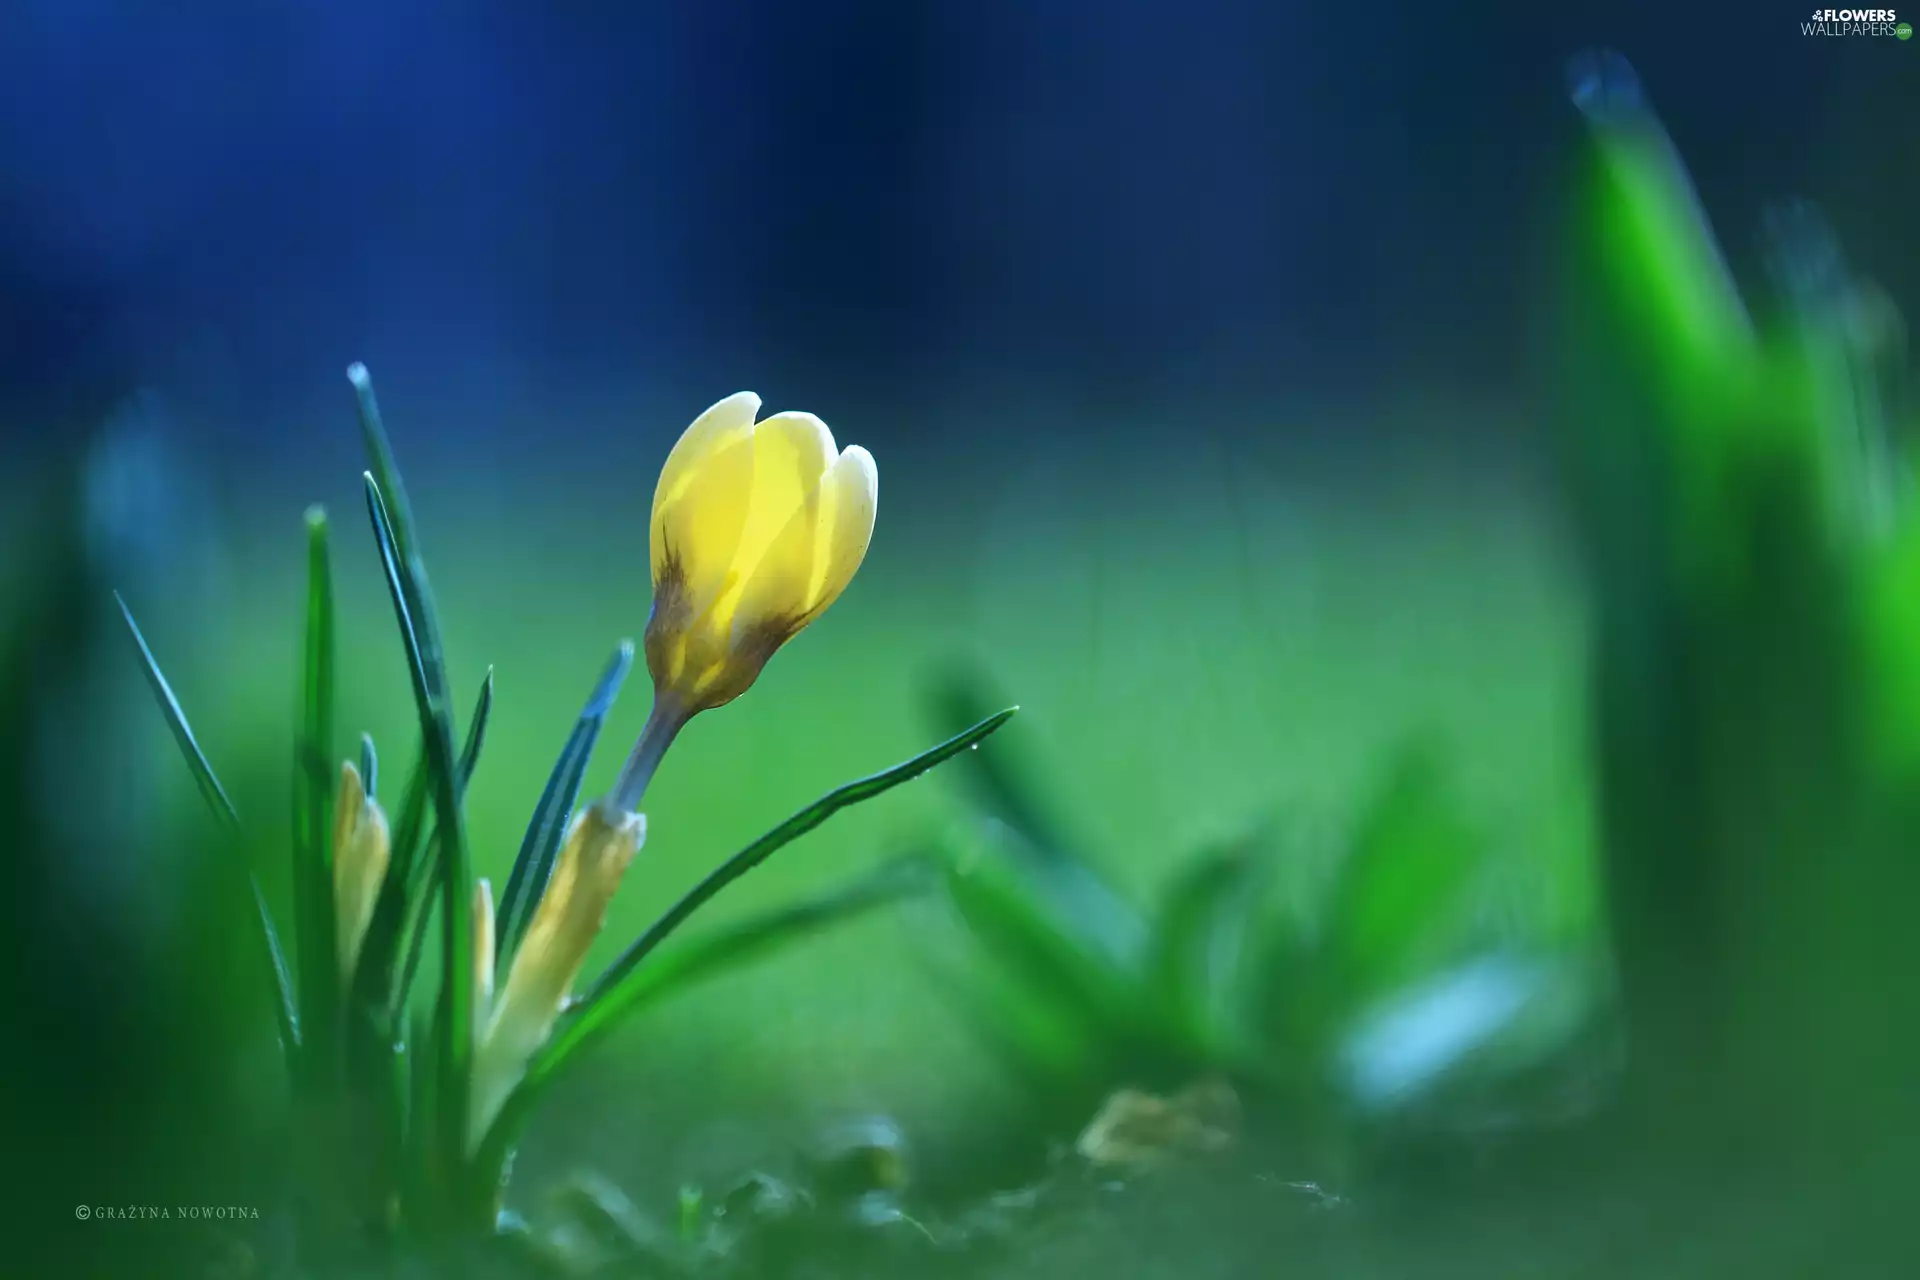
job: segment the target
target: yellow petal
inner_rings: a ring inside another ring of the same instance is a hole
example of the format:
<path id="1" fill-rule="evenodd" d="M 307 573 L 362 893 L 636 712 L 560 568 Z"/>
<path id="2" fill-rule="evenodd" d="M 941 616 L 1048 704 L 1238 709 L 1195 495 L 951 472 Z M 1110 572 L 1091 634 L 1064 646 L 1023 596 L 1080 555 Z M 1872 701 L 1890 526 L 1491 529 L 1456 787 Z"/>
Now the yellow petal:
<path id="1" fill-rule="evenodd" d="M 336 853 L 345 846 L 361 815 L 366 799 L 363 781 L 352 761 L 342 761 L 340 786 L 336 798 L 333 844 Z"/>
<path id="2" fill-rule="evenodd" d="M 724 398 L 701 413 L 680 436 L 663 466 L 654 497 L 653 512 L 656 518 L 666 503 L 678 497 L 691 475 L 706 458 L 733 440 L 750 433 L 762 402 L 755 393 L 742 391 Z"/>
<path id="3" fill-rule="evenodd" d="M 691 424 L 671 451 L 657 484 L 651 516 L 650 551 L 656 599 L 676 569 L 681 593 L 697 611 L 703 611 L 723 588 L 746 522 L 753 489 L 753 418 L 761 402 L 752 392 L 740 392 L 713 405 Z"/>
<path id="4" fill-rule="evenodd" d="M 390 836 L 386 818 L 379 805 L 366 796 L 362 780 L 353 762 L 343 762 L 340 788 L 336 801 L 333 850 L 337 956 L 344 982 L 351 984 L 364 936 L 371 920 L 390 858 Z"/>
<path id="5" fill-rule="evenodd" d="M 756 574 L 776 539 L 783 535 L 795 514 L 814 502 L 823 475 L 835 456 L 835 442 L 825 423 L 810 413 L 784 412 L 767 418 L 754 427 L 754 470 L 749 516 L 734 557 L 734 566 L 743 581 Z"/>
<path id="6" fill-rule="evenodd" d="M 869 547 L 877 512 L 877 465 L 868 450 L 856 445 L 848 447 L 836 460 L 821 483 L 821 526 L 813 577 L 809 587 L 807 620 L 825 610 L 845 589 L 860 566 Z"/>
<path id="7" fill-rule="evenodd" d="M 877 505 L 877 469 L 868 451 L 852 445 L 827 468 L 817 492 L 791 517 L 787 528 L 774 540 L 746 585 L 734 613 L 732 639 L 736 649 L 749 650 L 757 639 L 783 642 L 819 615 L 846 588 L 863 559 L 870 541 Z"/>
<path id="8" fill-rule="evenodd" d="M 529 1058 L 545 1041 L 603 923 L 606 909 L 625 871 L 644 839 L 645 821 L 640 814 L 619 812 L 596 802 L 577 815 L 526 934 L 517 950 L 474 1060 L 469 1141 L 477 1144 L 523 1076 Z"/>
<path id="9" fill-rule="evenodd" d="M 807 606 L 820 532 L 821 483 L 835 457 L 833 438 L 825 424 L 812 414 L 786 413 L 768 419 L 756 428 L 756 480 L 753 514 L 738 555 L 739 593 L 716 608 L 715 627 L 725 626 L 732 647 L 751 646 L 770 631 L 782 639 L 794 631 Z"/>

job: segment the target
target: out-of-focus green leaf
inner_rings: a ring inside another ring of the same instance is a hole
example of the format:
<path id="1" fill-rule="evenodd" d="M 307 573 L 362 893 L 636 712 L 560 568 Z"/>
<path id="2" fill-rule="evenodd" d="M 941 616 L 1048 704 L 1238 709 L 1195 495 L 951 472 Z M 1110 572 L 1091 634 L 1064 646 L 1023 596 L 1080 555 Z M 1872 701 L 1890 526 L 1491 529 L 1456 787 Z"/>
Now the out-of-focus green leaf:
<path id="1" fill-rule="evenodd" d="M 1245 990 L 1243 985 L 1260 922 L 1270 868 L 1257 841 L 1248 839 L 1216 852 L 1191 858 L 1179 868 L 1161 899 L 1152 936 L 1147 976 L 1163 1008 L 1196 1048 L 1210 1057 L 1228 1053 L 1244 1039 Z"/>
<path id="2" fill-rule="evenodd" d="M 1094 1036 L 1077 1019 L 1063 1018 L 1055 1004 L 1002 967 L 979 964 L 977 950 L 971 947 L 966 959 L 948 960 L 923 951 L 919 958 L 932 972 L 935 987 L 1012 1078 L 1040 1093 L 1062 1093 L 1099 1087 L 1114 1046 Z"/>
<path id="3" fill-rule="evenodd" d="M 1325 913 L 1322 949 L 1332 1001 L 1343 1011 L 1354 1011 L 1452 958 L 1444 950 L 1455 942 L 1482 868 L 1483 845 L 1456 809 L 1433 756 L 1416 751 L 1403 757 L 1360 819 L 1352 847 L 1339 867 Z"/>
<path id="4" fill-rule="evenodd" d="M 1146 917 L 1099 872 L 1073 855 L 1035 858 L 1025 833 L 989 819 L 981 834 L 990 852 L 1016 872 L 1052 922 L 1052 927 L 1071 935 L 1079 945 L 1115 969 L 1137 970 L 1146 960 L 1149 929 Z"/>
<path id="5" fill-rule="evenodd" d="M 1723 396 L 1733 389 L 1715 385 L 1736 366 L 1750 368 L 1758 353 L 1754 330 L 1684 165 L 1647 98 L 1637 74 L 1622 56 L 1610 50 L 1591 50 L 1570 65 L 1571 92 L 1597 140 L 1609 230 L 1619 249 L 1613 259 L 1622 301 L 1633 307 L 1637 326 L 1648 343 L 1664 353 L 1665 370 L 1674 377 L 1670 391 L 1688 399 Z M 1688 421 L 1704 428 L 1726 424 L 1718 413 L 1688 413 Z"/>
<path id="6" fill-rule="evenodd" d="M 275 1012 L 282 1046 L 290 1068 L 295 1065 L 300 1045 L 300 1034 L 292 982 L 281 945 L 257 877 L 245 863 L 245 851 L 238 815 L 196 739 L 183 710 L 124 600 L 116 592 L 114 597 L 140 657 L 148 682 L 203 796 L 223 825 L 233 854 L 244 870 L 253 900 L 258 939 L 274 990 Z"/>
<path id="7" fill-rule="evenodd" d="M 404 1106 L 406 1119 L 401 1157 L 408 1200 L 414 1204 L 432 1203 L 437 1197 L 442 1173 L 440 1169 L 437 1091 L 440 1083 L 433 1031 L 435 1012 L 422 1007 L 407 1017 Z"/>
<path id="8" fill-rule="evenodd" d="M 1425 1101 L 1469 1075 L 1492 1081 L 1535 1067 L 1573 1042 L 1592 1012 L 1592 989 L 1586 974 L 1570 963 L 1505 953 L 1488 953 L 1432 976 L 1386 1002 L 1354 1024 L 1343 1041 L 1337 1060 L 1346 1093 L 1364 1109 L 1376 1112 L 1401 1110 Z"/>
<path id="9" fill-rule="evenodd" d="M 1021 985 L 1044 1000 L 1062 1022 L 1079 1027 L 1084 1036 L 1113 1045 L 1131 1042 L 1152 1016 L 1135 972 L 1113 965 L 1098 951 L 1090 948 L 1032 896 L 1012 867 L 984 858 L 965 866 L 951 866 L 945 880 L 948 898 L 987 963 L 1004 967 L 1020 980 Z"/>
<path id="10" fill-rule="evenodd" d="M 1812 414 L 1811 453 L 1830 485 L 1828 496 L 1836 530 L 1863 545 L 1881 545 L 1892 530 L 1903 482 L 1897 462 L 1890 403 L 1896 393 L 1904 354 L 1904 323 L 1884 291 L 1854 275 L 1833 229 L 1819 209 L 1804 199 L 1774 203 L 1763 220 L 1769 268 L 1788 305 L 1788 347 L 1775 358 L 1801 366 Z"/>
<path id="11" fill-rule="evenodd" d="M 1582 318 L 1600 339 L 1570 353 L 1587 366 L 1569 408 L 1587 575 L 1592 588 L 1594 721 L 1602 870 L 1622 1015 L 1632 1050 L 1626 1094 L 1675 1149 L 1754 1138 L 1752 1116 L 1830 1151 L 1882 1142 L 1910 1071 L 1914 1040 L 1895 1023 L 1866 1038 L 1857 1030 L 1884 1020 L 1892 977 L 1912 971 L 1910 912 L 1915 743 L 1910 602 L 1880 594 L 1912 553 L 1896 502 L 1892 529 L 1876 527 L 1881 422 L 1862 381 L 1874 374 L 1860 297 L 1826 231 L 1797 212 L 1767 229 L 1791 321 L 1760 341 L 1745 318 L 1671 144 L 1636 89 L 1624 122 L 1590 111 L 1599 180 L 1584 241 L 1608 288 Z"/>
<path id="12" fill-rule="evenodd" d="M 634 651 L 631 641 L 623 641 L 602 673 L 579 717 L 548 779 L 511 870 L 497 920 L 496 935 L 496 966 L 502 982 L 545 888 L 566 832 L 598 735 L 632 666 Z"/>
<path id="13" fill-rule="evenodd" d="M 1870 560 L 1859 603 L 1866 677 L 1862 682 L 1873 698 L 1875 714 L 1868 719 L 1872 748 L 1884 778 L 1902 788 L 1908 778 L 1920 776 L 1920 661 L 1914 661 L 1920 650 L 1920 508 L 1910 505 L 1897 516 L 1892 537 Z"/>
<path id="14" fill-rule="evenodd" d="M 1827 445 L 1816 416 L 1806 413 L 1811 388 L 1804 363 L 1761 344 L 1678 153 L 1624 58 L 1602 51 L 1575 60 L 1573 91 L 1596 145 L 1593 240 L 1608 322 L 1596 336 L 1609 362 L 1590 379 L 1602 403 L 1585 410 L 1578 483 L 1601 497 L 1597 518 L 1611 523 L 1605 555 L 1636 544 L 1658 550 L 1668 571 L 1699 584 L 1746 578 L 1768 571 L 1751 538 L 1757 503 L 1817 515 L 1828 484 Z"/>
<path id="15" fill-rule="evenodd" d="M 335 674 L 335 628 L 327 517 L 321 507 L 308 510 L 308 582 L 301 701 L 301 736 L 296 750 L 294 867 L 292 876 L 299 964 L 298 976 L 310 1079 L 317 1080 L 331 1068 L 339 1016 L 339 989 L 331 840 Z"/>

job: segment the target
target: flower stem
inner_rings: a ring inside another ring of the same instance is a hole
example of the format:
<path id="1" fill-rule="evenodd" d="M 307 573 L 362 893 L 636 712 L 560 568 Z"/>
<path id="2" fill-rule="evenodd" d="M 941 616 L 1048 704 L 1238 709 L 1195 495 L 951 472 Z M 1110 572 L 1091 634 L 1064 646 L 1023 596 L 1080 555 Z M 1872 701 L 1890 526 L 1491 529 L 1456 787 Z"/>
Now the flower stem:
<path id="1" fill-rule="evenodd" d="M 610 805 L 622 812 L 637 812 L 646 790 L 666 751 L 691 716 L 673 699 L 657 693 L 648 719 L 607 799 Z"/>

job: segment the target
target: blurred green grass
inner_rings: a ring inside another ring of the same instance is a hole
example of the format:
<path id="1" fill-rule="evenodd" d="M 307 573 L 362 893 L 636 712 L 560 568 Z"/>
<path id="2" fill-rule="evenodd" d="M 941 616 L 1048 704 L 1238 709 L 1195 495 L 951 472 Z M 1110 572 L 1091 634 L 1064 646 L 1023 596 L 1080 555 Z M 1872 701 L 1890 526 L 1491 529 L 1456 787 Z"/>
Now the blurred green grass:
<path id="1" fill-rule="evenodd" d="M 1562 936 L 1586 929 L 1590 907 L 1580 746 L 1580 605 L 1549 496 L 1519 457 L 1448 451 L 1497 410 L 1412 400 L 1411 409 L 1319 408 L 1308 432 L 1174 422 L 1158 433 L 1132 427 L 1091 451 L 1037 430 L 1015 451 L 981 439 L 879 460 L 887 482 L 873 551 L 856 585 L 822 622 L 778 656 L 751 694 L 682 735 L 649 797 L 649 835 L 588 966 L 600 965 L 723 856 L 835 784 L 910 755 L 930 740 L 926 679 L 956 657 L 976 663 L 1025 711 L 1012 730 L 1061 768 L 1047 779 L 1060 814 L 1112 858 L 1120 883 L 1145 893 L 1195 844 L 1240 830 L 1253 817 L 1337 822 L 1396 745 L 1417 734 L 1444 751 L 1463 801 L 1496 837 L 1539 929 Z M 630 1184 L 737 1169 L 812 1124 L 848 1109 L 892 1111 L 922 1134 L 960 1126 L 1004 1084 L 914 963 L 907 917 L 884 915 L 823 936 L 642 1019 L 566 1085 L 527 1143 L 530 1163 L 588 1161 Z M 460 703 L 492 664 L 499 690 L 492 730 L 468 800 L 477 871 L 501 883 L 551 762 L 608 650 L 646 621 L 645 499 L 656 458 L 636 439 L 584 478 L 576 460 L 533 466 L 448 463 L 414 407 L 389 406 L 401 461 L 410 473 Z M 339 526 L 341 733 L 372 732 L 394 770 L 415 750 L 406 678 L 360 506 L 345 414 L 335 466 L 309 477 L 274 473 L 228 490 L 223 516 L 230 571 L 216 627 L 154 626 L 159 659 L 190 655 L 175 680 L 211 757 L 267 831 L 281 831 L 295 708 L 303 505 L 324 500 Z M 752 876 L 715 908 L 715 922 L 829 882 L 897 849 L 954 812 L 938 774 L 832 824 Z M 585 792 L 607 787 L 647 712 L 644 682 L 615 708 Z M 170 822 L 202 821 L 183 769 L 168 797 Z M 277 852 L 262 874 L 283 895 L 285 857 Z M 123 584 L 138 611 L 146 583 Z M 152 750 L 172 750 L 156 724 Z"/>

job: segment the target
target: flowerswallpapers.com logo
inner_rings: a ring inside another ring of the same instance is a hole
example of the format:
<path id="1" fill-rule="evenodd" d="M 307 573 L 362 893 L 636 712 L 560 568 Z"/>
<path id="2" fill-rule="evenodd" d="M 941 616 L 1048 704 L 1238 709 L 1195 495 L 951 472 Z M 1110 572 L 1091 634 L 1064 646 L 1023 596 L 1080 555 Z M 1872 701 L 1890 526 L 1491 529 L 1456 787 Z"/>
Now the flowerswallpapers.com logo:
<path id="1" fill-rule="evenodd" d="M 1890 36 L 1905 41 L 1912 36 L 1912 28 L 1908 23 L 1899 20 L 1896 11 L 1889 9 L 1821 9 L 1813 11 L 1810 19 L 1801 23 L 1803 35 L 1810 36 Z"/>

